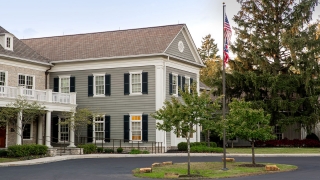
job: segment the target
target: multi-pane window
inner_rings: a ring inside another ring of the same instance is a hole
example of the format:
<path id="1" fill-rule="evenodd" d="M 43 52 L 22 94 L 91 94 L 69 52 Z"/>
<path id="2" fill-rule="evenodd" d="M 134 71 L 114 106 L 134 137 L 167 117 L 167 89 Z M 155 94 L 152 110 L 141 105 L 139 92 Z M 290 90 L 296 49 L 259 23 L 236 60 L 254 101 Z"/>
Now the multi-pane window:
<path id="1" fill-rule="evenodd" d="M 26 124 L 25 125 L 23 131 L 23 139 L 31 139 L 31 125 L 32 124 L 28 123 Z"/>
<path id="2" fill-rule="evenodd" d="M 177 75 L 173 75 L 172 78 L 172 94 L 177 95 L 178 93 L 178 76 Z"/>
<path id="3" fill-rule="evenodd" d="M 142 118 L 141 115 L 132 115 L 131 118 L 131 140 L 135 140 L 138 141 L 142 140 L 142 135 L 141 124 L 142 126 L 141 122 Z"/>
<path id="4" fill-rule="evenodd" d="M 65 122 L 65 119 L 64 118 L 60 118 L 60 123 L 62 123 L 62 124 L 60 124 L 59 130 L 60 134 L 59 141 L 69 141 L 69 125 L 67 124 L 63 124 L 63 122 Z"/>
<path id="5" fill-rule="evenodd" d="M 69 77 L 65 77 L 60 79 L 61 81 L 61 93 L 70 93 L 70 78 Z"/>
<path id="6" fill-rule="evenodd" d="M 130 93 L 141 93 L 142 82 L 141 81 L 141 73 L 137 73 L 139 74 L 131 74 L 131 82 L 132 92 Z"/>
<path id="7" fill-rule="evenodd" d="M 103 140 L 104 138 L 104 118 L 102 117 L 95 117 L 94 126 L 94 136 L 95 140 Z"/>
<path id="8" fill-rule="evenodd" d="M 5 86 L 6 84 L 5 85 L 6 79 L 6 77 L 5 72 L 0 72 L 0 86 Z"/>
<path id="9" fill-rule="evenodd" d="M 7 40 L 7 45 L 6 43 L 8 49 L 9 48 L 11 47 L 11 38 L 8 37 Z"/>
<path id="10" fill-rule="evenodd" d="M 105 76 L 104 75 L 102 76 L 95 76 L 95 95 L 103 95 L 104 93 L 105 88 L 104 87 L 105 84 L 104 81 Z"/>
<path id="11" fill-rule="evenodd" d="M 283 139 L 283 133 L 281 131 L 281 127 L 277 125 L 275 126 L 274 127 L 274 134 L 276 135 L 276 139 L 279 140 Z"/>
<path id="12" fill-rule="evenodd" d="M 18 84 L 19 82 L 18 86 L 25 86 L 27 90 L 28 89 L 33 89 L 34 83 L 33 84 L 34 79 L 33 81 L 33 76 L 23 75 L 19 75 L 19 79 L 18 82 L 19 80 Z"/>

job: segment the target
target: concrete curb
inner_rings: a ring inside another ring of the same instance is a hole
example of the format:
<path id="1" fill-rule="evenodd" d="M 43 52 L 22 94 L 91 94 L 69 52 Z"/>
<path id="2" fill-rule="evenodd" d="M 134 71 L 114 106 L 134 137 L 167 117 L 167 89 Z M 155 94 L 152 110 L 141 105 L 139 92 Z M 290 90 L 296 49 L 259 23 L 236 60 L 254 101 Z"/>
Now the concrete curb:
<path id="1" fill-rule="evenodd" d="M 97 158 L 120 158 L 141 157 L 186 157 L 188 153 L 164 153 L 162 154 L 98 154 L 76 155 L 68 155 L 62 156 L 48 157 L 36 159 L 21 161 L 12 162 L 0 163 L 0 167 L 18 166 L 35 165 L 54 162 L 69 160 L 76 159 Z M 320 157 L 320 154 L 256 154 L 256 157 Z M 223 155 L 224 154 L 210 153 L 190 153 L 191 158 L 192 157 L 222 157 Z M 227 154 L 227 157 L 250 157 L 253 155 L 249 154 Z"/>

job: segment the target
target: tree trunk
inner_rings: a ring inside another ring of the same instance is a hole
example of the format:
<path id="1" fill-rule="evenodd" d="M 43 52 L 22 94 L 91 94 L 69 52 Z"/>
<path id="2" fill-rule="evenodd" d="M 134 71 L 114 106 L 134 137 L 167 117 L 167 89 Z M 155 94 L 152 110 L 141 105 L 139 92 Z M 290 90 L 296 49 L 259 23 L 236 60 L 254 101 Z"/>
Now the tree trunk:
<path id="1" fill-rule="evenodd" d="M 254 145 L 254 141 L 251 142 L 252 148 L 252 164 L 255 164 L 255 158 Z"/>
<path id="2" fill-rule="evenodd" d="M 187 138 L 187 145 L 188 147 L 187 146 L 188 154 L 188 176 L 190 176 L 190 133 L 187 134 L 189 134 Z"/>
<path id="3" fill-rule="evenodd" d="M 207 146 L 210 147 L 210 130 L 207 130 Z"/>

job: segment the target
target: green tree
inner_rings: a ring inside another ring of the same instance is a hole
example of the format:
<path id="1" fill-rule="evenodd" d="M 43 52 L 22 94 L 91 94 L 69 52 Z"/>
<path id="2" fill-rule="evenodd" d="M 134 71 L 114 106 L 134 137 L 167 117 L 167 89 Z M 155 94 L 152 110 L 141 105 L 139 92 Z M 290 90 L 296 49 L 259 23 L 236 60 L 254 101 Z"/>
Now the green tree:
<path id="1" fill-rule="evenodd" d="M 25 128 L 26 124 L 30 124 L 32 122 L 38 117 L 45 114 L 45 106 L 44 106 L 40 104 L 36 101 L 29 101 L 24 97 L 20 96 L 12 103 L 7 104 L 6 107 L 0 109 L 0 119 L 2 120 L 2 124 L 7 124 L 11 125 L 16 128 L 15 129 L 15 133 L 21 137 L 21 142 L 15 142 L 18 144 L 23 144 L 23 132 Z"/>
<path id="2" fill-rule="evenodd" d="M 242 8 L 233 19 L 238 26 L 234 28 L 237 38 L 235 43 L 231 47 L 232 51 L 237 54 L 238 60 L 233 62 L 233 72 L 226 75 L 227 99 L 244 97 L 246 101 L 250 101 L 257 107 L 262 108 L 271 115 L 271 125 L 279 125 L 284 128 L 289 125 L 294 124 L 300 124 L 309 131 L 320 119 L 319 103 L 318 99 L 320 82 L 319 75 L 319 69 L 317 57 L 320 53 L 320 39 L 316 37 L 317 24 L 309 24 L 312 14 L 310 10 L 315 4 L 317 0 L 306 0 L 299 2 L 292 0 L 278 0 L 274 1 L 256 0 L 238 0 Z M 221 94 L 222 89 L 220 85 L 218 88 Z"/>
<path id="3" fill-rule="evenodd" d="M 264 109 L 253 109 L 252 103 L 246 102 L 243 100 L 233 99 L 231 103 L 229 104 L 230 110 L 226 120 L 220 122 L 225 125 L 226 131 L 231 133 L 232 135 L 248 141 L 251 143 L 252 151 L 252 164 L 255 164 L 255 156 L 254 149 L 256 140 L 268 140 L 274 138 L 272 134 L 272 128 L 273 127 L 269 126 L 270 120 L 270 114 L 265 115 Z"/>
<path id="4" fill-rule="evenodd" d="M 208 35 L 204 37 L 202 43 L 201 48 L 198 48 L 198 52 L 200 56 L 200 57 L 204 63 L 208 60 L 213 59 L 219 59 L 220 57 L 217 53 L 219 50 L 217 46 L 217 42 L 216 44 L 215 41 L 211 36 L 211 34 L 208 34 Z"/>
<path id="5" fill-rule="evenodd" d="M 80 138 L 83 132 L 83 128 L 86 128 L 88 124 L 89 125 L 93 123 L 92 121 L 94 117 L 99 117 L 102 115 L 93 112 L 90 110 L 86 108 L 77 108 L 76 111 L 64 112 L 62 116 L 63 118 L 64 116 L 64 121 L 62 121 L 58 124 L 64 125 L 68 125 L 70 129 L 70 130 L 74 131 L 78 139 L 78 142 L 80 142 Z"/>
<path id="6" fill-rule="evenodd" d="M 204 92 L 199 95 L 196 87 L 196 83 L 191 84 L 192 93 L 190 93 L 187 87 L 185 92 L 179 89 L 180 95 L 181 93 L 181 98 L 172 96 L 171 101 L 166 100 L 163 107 L 151 115 L 154 119 L 162 120 L 162 123 L 157 123 L 157 128 L 164 131 L 168 132 L 173 131 L 177 135 L 181 135 L 186 138 L 188 146 L 188 175 L 190 175 L 190 138 L 192 133 L 196 132 L 194 126 L 201 124 L 212 116 L 212 113 L 219 108 L 218 102 L 212 102 L 209 93 Z"/>

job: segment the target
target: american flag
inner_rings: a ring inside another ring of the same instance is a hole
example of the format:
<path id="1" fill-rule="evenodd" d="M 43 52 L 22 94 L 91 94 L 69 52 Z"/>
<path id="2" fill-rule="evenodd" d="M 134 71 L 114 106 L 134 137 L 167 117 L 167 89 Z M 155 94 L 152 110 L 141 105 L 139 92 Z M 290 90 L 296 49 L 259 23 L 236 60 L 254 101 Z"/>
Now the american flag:
<path id="1" fill-rule="evenodd" d="M 224 30 L 224 38 L 225 42 L 224 47 L 224 63 L 226 63 L 227 64 L 229 60 L 229 57 L 228 44 L 230 44 L 230 42 L 232 34 L 231 28 L 228 20 L 227 15 L 225 15 Z"/>
<path id="2" fill-rule="evenodd" d="M 228 43 L 227 38 L 225 38 L 224 53 L 224 63 L 227 64 L 229 60 L 229 54 L 228 47 Z"/>
<path id="3" fill-rule="evenodd" d="M 224 30 L 224 38 L 226 38 L 228 42 L 229 45 L 230 43 L 230 42 L 232 34 L 231 28 L 228 20 L 227 15 L 225 15 Z"/>

